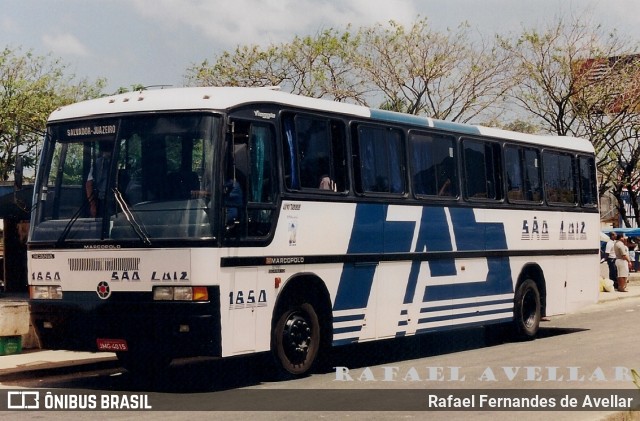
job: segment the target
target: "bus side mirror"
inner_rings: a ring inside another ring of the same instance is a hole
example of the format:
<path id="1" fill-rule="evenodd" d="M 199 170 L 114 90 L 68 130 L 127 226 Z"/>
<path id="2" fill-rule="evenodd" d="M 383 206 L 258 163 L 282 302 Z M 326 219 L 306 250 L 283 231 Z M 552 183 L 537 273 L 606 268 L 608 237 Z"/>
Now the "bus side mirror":
<path id="1" fill-rule="evenodd" d="M 21 190 L 23 185 L 23 158 L 19 155 L 16 159 L 14 173 L 14 186 L 15 190 Z"/>

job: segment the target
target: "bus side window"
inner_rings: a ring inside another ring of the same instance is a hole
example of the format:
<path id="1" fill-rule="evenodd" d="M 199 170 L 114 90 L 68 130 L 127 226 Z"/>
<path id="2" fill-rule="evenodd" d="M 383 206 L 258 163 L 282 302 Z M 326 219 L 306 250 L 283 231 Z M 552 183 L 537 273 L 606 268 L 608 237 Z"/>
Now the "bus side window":
<path id="1" fill-rule="evenodd" d="M 345 192 L 347 187 L 344 124 L 341 122 L 322 117 L 299 114 L 285 114 L 283 121 L 284 134 L 283 141 L 283 149 L 285 153 L 285 186 L 291 190 L 304 190 L 308 192 Z"/>
<path id="2" fill-rule="evenodd" d="M 425 196 L 458 197 L 458 180 L 454 152 L 454 137 L 435 134 L 431 135 L 412 133 L 409 138 L 411 174 L 414 192 L 418 197 Z"/>
<path id="3" fill-rule="evenodd" d="M 271 125 L 252 122 L 245 122 L 237 120 L 234 124 L 234 130 L 233 141 L 227 147 L 227 160 L 223 190 L 223 202 L 225 209 L 225 221 L 227 236 L 232 237 L 251 238 L 268 236 L 271 232 L 275 205 L 276 184 L 275 180 L 274 139 L 274 131 Z"/>
<path id="4" fill-rule="evenodd" d="M 501 176 L 502 172 L 502 165 L 500 157 L 501 151 L 499 143 L 479 141 L 466 139 L 463 141 L 466 194 L 467 198 L 472 199 L 482 199 L 501 200 L 503 196 L 502 180 Z"/>
<path id="5" fill-rule="evenodd" d="M 504 150 L 506 175 L 507 181 L 507 198 L 511 201 L 521 201 L 525 200 L 524 176 L 522 169 L 521 148 L 513 146 L 506 146 Z"/>
<path id="6" fill-rule="evenodd" d="M 354 147 L 357 184 L 357 191 L 362 194 L 371 193 L 404 194 L 406 190 L 404 172 L 406 166 L 404 161 L 403 140 L 402 131 L 381 126 L 360 125 L 357 129 L 357 134 Z"/>
<path id="7" fill-rule="evenodd" d="M 572 155 L 551 151 L 543 151 L 544 180 L 546 201 L 551 203 L 571 206 L 575 205 L 577 201 L 577 193 L 575 179 L 575 161 Z"/>
<path id="8" fill-rule="evenodd" d="M 597 194 L 596 176 L 595 163 L 593 157 L 579 156 L 579 165 L 580 189 L 581 203 L 583 206 L 592 207 L 597 206 L 598 201 Z"/>
<path id="9" fill-rule="evenodd" d="M 541 164 L 540 154 L 538 150 L 527 148 L 524 151 L 524 161 L 525 199 L 529 201 L 540 203 L 542 201 Z"/>
<path id="10" fill-rule="evenodd" d="M 524 201 L 541 203 L 540 165 L 539 152 L 534 149 L 510 145 L 504 147 L 505 164 L 507 181 L 507 198 L 512 202 Z"/>

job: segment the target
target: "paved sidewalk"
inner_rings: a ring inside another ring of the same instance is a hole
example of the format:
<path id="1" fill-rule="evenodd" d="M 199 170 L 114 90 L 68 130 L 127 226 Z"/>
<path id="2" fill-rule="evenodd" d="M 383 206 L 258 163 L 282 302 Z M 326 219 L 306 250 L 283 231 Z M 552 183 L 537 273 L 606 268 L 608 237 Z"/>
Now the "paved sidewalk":
<path id="1" fill-rule="evenodd" d="M 618 299 L 622 299 L 630 297 L 635 297 L 640 296 L 640 272 L 634 272 L 636 273 L 631 273 L 627 284 L 627 292 L 620 292 L 616 291 L 610 292 L 599 292 L 599 303 Z"/>
<path id="2" fill-rule="evenodd" d="M 20 354 L 0 356 L 0 384 L 4 378 L 13 377 L 41 370 L 63 369 L 78 366 L 96 365 L 97 366 L 103 365 L 112 367 L 118 365 L 116 356 L 112 353 L 101 353 L 79 352 L 56 350 L 49 350 L 27 349 Z M 632 273 L 630 277 L 630 282 L 626 293 L 616 291 L 612 292 L 600 292 L 599 299 L 599 303 L 640 296 L 640 273 Z"/>
<path id="3" fill-rule="evenodd" d="M 26 374 L 37 371 L 46 370 L 61 369 L 67 367 L 94 365 L 105 363 L 110 363 L 117 364 L 117 359 L 114 353 L 101 353 L 79 352 L 59 350 L 47 350 L 31 349 L 25 350 L 19 354 L 0 356 L 0 384 L 2 381 L 3 377 L 13 377 L 19 373 Z"/>

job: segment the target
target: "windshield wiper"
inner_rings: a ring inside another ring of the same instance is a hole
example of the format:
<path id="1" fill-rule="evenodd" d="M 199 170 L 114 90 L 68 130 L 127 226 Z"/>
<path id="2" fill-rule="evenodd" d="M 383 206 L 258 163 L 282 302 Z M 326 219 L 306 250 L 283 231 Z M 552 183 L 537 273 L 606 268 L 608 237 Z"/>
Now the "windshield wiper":
<path id="1" fill-rule="evenodd" d="M 120 191 L 116 187 L 113 190 L 116 201 L 122 210 L 125 217 L 127 221 L 133 229 L 137 236 L 147 245 L 151 245 L 151 242 L 146 232 L 142 226 L 137 222 L 132 212 L 128 206 Z"/>
<path id="2" fill-rule="evenodd" d="M 70 219 L 66 225 L 60 236 L 57 241 L 57 244 L 61 244 L 66 239 L 70 232 L 72 227 L 78 219 L 82 213 L 86 210 L 88 206 L 91 202 L 93 198 L 93 192 L 90 197 L 86 198 L 78 209 Z"/>

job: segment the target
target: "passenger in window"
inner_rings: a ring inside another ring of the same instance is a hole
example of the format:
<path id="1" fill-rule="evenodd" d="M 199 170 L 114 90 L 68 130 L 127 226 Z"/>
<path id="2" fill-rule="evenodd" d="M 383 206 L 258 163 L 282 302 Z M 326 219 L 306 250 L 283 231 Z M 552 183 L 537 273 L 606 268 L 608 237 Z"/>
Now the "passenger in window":
<path id="1" fill-rule="evenodd" d="M 438 196 L 456 196 L 457 194 L 454 183 L 454 163 L 453 158 L 447 156 L 442 162 L 440 166 L 440 170 L 439 179 L 441 183 L 438 192 Z"/>
<path id="2" fill-rule="evenodd" d="M 451 180 L 447 178 L 440 188 L 438 194 L 440 196 L 451 196 Z"/>
<path id="3" fill-rule="evenodd" d="M 337 188 L 335 182 L 328 176 L 330 175 L 323 175 L 320 180 L 319 189 L 322 190 L 326 190 L 336 192 Z"/>

